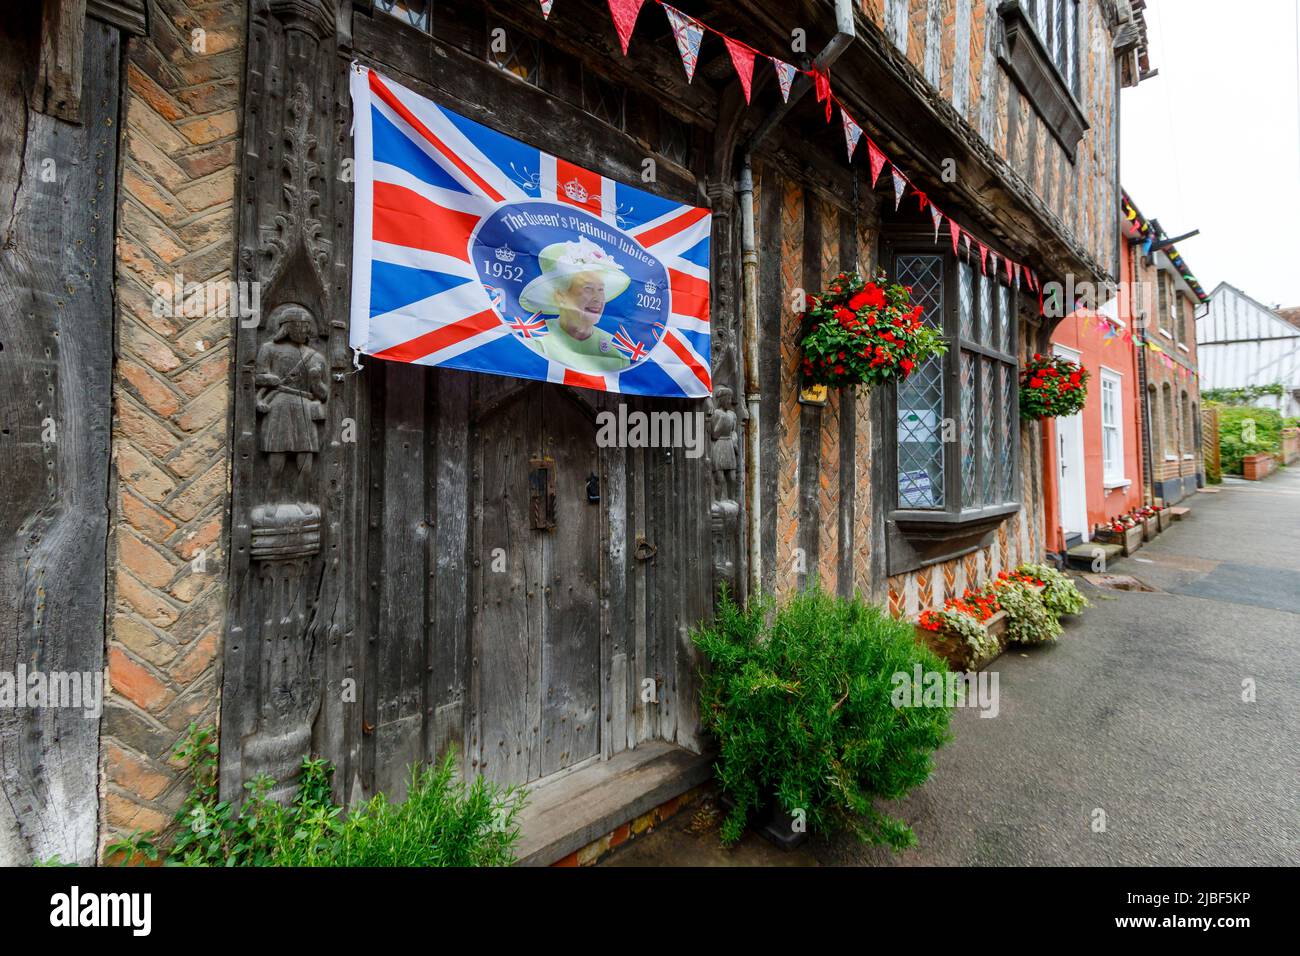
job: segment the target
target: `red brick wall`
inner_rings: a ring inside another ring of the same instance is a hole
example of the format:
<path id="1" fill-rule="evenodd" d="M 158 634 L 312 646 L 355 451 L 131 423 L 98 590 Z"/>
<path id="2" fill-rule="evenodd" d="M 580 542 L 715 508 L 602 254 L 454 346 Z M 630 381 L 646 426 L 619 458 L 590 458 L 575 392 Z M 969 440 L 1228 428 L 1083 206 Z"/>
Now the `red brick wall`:
<path id="1" fill-rule="evenodd" d="M 114 398 L 114 473 L 109 571 L 108 667 L 110 688 L 103 722 L 101 835 L 166 828 L 185 793 L 168 753 L 190 722 L 215 723 L 218 692 L 216 662 L 225 602 L 223 580 L 229 441 L 227 422 L 231 319 L 222 303 L 197 315 L 168 315 L 166 299 L 176 273 L 188 284 L 228 281 L 233 266 L 238 105 L 243 63 L 244 5 L 158 0 L 150 6 L 150 36 L 128 43 L 121 181 L 117 212 L 117 347 Z"/>

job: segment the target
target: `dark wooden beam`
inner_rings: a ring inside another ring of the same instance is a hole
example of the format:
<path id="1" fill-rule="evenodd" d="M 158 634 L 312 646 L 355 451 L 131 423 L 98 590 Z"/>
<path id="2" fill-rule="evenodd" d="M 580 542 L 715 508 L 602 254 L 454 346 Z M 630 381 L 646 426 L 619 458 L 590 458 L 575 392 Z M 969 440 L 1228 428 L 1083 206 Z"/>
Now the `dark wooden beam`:
<path id="1" fill-rule="evenodd" d="M 45 0 L 42 17 L 40 67 L 36 94 L 38 111 L 74 123 L 80 122 L 80 110 L 86 0 Z"/>

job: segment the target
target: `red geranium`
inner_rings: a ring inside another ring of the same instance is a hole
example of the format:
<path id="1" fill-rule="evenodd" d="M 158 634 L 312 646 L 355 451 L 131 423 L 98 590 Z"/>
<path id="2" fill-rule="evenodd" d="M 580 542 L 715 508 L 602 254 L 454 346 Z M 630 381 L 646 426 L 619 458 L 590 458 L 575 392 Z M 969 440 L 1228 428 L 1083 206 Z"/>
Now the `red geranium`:
<path id="1" fill-rule="evenodd" d="M 947 350 L 940 331 L 920 322 L 921 307 L 911 303 L 909 291 L 899 284 L 887 284 L 883 272 L 872 282 L 853 272 L 839 275 L 827 293 L 809 298 L 813 306 L 806 316 L 800 344 L 804 353 L 804 382 L 834 386 L 875 384 L 890 378 L 904 380 L 917 365 Z"/>

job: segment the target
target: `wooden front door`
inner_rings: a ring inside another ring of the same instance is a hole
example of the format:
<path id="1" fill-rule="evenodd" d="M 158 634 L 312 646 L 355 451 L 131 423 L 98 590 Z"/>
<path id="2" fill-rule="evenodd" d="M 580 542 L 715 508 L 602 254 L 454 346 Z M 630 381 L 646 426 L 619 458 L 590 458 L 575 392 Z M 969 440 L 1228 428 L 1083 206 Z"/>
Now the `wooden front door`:
<path id="1" fill-rule="evenodd" d="M 474 569 L 471 595 L 472 697 L 470 769 L 501 783 L 522 784 L 577 764 L 600 753 L 601 651 L 600 620 L 602 513 L 594 410 L 574 391 L 547 384 L 512 382 L 477 402 L 472 423 L 473 469 L 471 499 Z"/>

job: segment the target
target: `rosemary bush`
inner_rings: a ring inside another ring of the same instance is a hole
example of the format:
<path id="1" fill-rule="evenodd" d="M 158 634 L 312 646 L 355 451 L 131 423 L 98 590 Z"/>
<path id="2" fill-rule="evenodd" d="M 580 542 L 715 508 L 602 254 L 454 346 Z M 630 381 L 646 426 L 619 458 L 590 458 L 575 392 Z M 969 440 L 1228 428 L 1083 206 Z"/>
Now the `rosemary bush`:
<path id="1" fill-rule="evenodd" d="M 715 620 L 695 631 L 692 637 L 708 662 L 701 689 L 703 725 L 719 740 L 718 780 L 735 805 L 722 824 L 723 843 L 739 840 L 750 816 L 774 797 L 786 812 L 804 811 L 809 827 L 823 833 L 845 828 L 865 841 L 886 843 L 897 850 L 916 841 L 909 826 L 874 809 L 873 798 L 898 799 L 928 778 L 934 750 L 947 740 L 950 711 L 943 707 L 893 707 L 891 675 L 921 665 L 924 671 L 947 671 L 944 661 L 915 643 L 913 627 L 860 600 L 838 599 L 816 588 L 799 594 L 779 607 L 761 599 L 742 610 L 725 594 Z"/>

